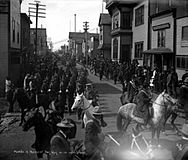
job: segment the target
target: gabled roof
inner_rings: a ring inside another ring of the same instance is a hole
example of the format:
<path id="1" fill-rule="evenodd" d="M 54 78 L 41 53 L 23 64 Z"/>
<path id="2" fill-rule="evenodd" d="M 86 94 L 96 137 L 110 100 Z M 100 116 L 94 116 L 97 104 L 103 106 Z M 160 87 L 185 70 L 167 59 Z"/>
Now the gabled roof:
<path id="1" fill-rule="evenodd" d="M 111 18 L 110 14 L 102 13 L 100 15 L 99 22 L 98 26 L 104 25 L 107 24 L 105 25 L 110 25 L 111 23 Z"/>

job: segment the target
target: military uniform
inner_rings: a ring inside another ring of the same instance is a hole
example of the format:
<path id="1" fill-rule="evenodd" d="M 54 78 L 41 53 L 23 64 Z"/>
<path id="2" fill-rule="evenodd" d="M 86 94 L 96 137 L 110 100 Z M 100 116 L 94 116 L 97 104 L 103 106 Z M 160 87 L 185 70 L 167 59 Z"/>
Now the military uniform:
<path id="1" fill-rule="evenodd" d="M 89 120 L 86 124 L 85 131 L 85 140 L 84 142 L 86 150 L 86 153 L 89 160 L 97 160 L 101 159 L 101 152 L 102 154 L 101 149 L 102 151 L 101 147 L 102 145 L 101 140 L 99 135 L 101 132 L 102 131 L 100 125 L 98 121 L 94 119 Z"/>

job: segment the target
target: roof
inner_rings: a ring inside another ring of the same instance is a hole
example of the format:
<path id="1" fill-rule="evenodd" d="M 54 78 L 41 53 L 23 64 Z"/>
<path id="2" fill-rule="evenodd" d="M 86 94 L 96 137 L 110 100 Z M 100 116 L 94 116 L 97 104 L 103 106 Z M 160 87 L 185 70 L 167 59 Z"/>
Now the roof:
<path id="1" fill-rule="evenodd" d="M 155 48 L 144 51 L 143 53 L 148 54 L 164 54 L 173 53 L 173 51 L 171 49 L 163 47 L 157 47 L 159 48 Z"/>
<path id="2" fill-rule="evenodd" d="M 110 14 L 102 13 L 100 15 L 99 22 L 98 26 L 103 25 L 111 25 L 111 18 Z"/>

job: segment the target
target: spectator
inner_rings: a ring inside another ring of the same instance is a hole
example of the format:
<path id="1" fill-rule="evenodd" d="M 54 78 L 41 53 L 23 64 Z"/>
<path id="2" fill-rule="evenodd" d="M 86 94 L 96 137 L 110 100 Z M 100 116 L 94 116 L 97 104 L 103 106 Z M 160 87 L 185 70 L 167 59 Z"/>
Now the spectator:
<path id="1" fill-rule="evenodd" d="M 178 76 L 176 72 L 175 71 L 174 67 L 171 67 L 171 70 L 167 77 L 167 90 L 168 94 L 174 97 L 175 99 L 177 97 L 176 86 L 177 88 L 178 82 Z"/>
<path id="2" fill-rule="evenodd" d="M 14 86 L 12 82 L 9 77 L 6 77 L 5 84 L 5 90 L 6 98 L 9 104 L 9 108 L 8 112 L 11 113 L 9 112 L 13 112 L 13 98 Z"/>

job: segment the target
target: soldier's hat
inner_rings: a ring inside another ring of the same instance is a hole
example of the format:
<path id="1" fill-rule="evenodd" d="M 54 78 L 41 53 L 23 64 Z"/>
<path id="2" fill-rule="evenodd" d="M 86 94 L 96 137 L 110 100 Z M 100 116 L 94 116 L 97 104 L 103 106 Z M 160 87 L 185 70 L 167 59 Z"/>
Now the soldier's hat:
<path id="1" fill-rule="evenodd" d="M 75 126 L 66 119 L 64 119 L 59 123 L 57 123 L 57 127 L 64 128 L 71 128 Z"/>

